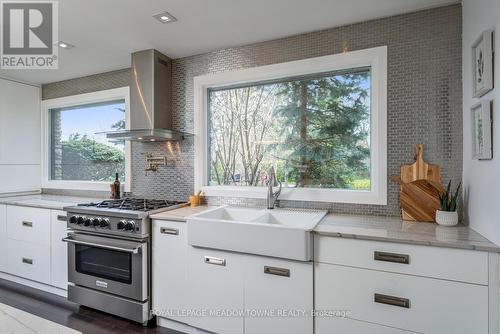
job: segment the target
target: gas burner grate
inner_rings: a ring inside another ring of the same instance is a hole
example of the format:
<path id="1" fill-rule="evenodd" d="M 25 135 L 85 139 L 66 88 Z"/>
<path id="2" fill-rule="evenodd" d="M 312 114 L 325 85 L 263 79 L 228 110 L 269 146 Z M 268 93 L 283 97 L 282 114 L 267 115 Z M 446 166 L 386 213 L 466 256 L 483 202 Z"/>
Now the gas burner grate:
<path id="1" fill-rule="evenodd" d="M 144 199 L 138 198 L 123 198 L 125 199 L 109 200 L 104 200 L 100 202 L 94 202 L 86 204 L 79 204 L 79 206 L 93 207 L 100 208 L 120 210 L 139 211 L 146 212 L 166 208 L 177 205 L 184 204 L 184 202 L 165 200 Z"/>

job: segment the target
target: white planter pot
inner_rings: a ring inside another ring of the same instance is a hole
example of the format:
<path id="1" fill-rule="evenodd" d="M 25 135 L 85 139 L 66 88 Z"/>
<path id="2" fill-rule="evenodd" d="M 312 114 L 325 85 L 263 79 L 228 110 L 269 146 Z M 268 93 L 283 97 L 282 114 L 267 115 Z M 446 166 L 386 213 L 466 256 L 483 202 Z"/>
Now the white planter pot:
<path id="1" fill-rule="evenodd" d="M 454 226 L 458 224 L 458 215 L 457 211 L 452 212 L 437 210 L 436 213 L 436 221 L 439 225 L 448 226 Z"/>

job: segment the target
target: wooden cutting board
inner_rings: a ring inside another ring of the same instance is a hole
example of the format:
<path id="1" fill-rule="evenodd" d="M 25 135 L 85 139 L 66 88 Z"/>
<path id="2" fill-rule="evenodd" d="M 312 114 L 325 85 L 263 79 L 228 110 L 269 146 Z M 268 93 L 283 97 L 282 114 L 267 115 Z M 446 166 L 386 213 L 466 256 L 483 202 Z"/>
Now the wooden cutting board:
<path id="1" fill-rule="evenodd" d="M 418 180 L 408 183 L 401 183 L 400 203 L 404 220 L 408 220 L 426 222 L 434 222 L 436 211 L 440 206 L 439 195 L 443 190 L 441 185 L 432 181 L 424 180 Z"/>
<path id="2" fill-rule="evenodd" d="M 430 180 L 441 184 L 440 168 L 439 165 L 434 165 L 426 163 L 423 159 L 424 146 L 421 144 L 416 145 L 415 163 L 409 165 L 405 165 L 401 166 L 401 179 L 403 183 L 407 183 L 418 180 Z"/>
<path id="3" fill-rule="evenodd" d="M 434 165 L 426 163 L 423 159 L 423 145 L 419 143 L 416 147 L 415 164 L 401 166 L 401 175 L 391 177 L 391 180 L 401 185 L 400 198 L 400 202 L 402 213 L 402 218 L 406 220 L 428 222 L 435 222 L 435 214 L 437 209 L 439 209 L 439 195 L 444 189 L 441 184 L 440 168 L 439 165 Z"/>

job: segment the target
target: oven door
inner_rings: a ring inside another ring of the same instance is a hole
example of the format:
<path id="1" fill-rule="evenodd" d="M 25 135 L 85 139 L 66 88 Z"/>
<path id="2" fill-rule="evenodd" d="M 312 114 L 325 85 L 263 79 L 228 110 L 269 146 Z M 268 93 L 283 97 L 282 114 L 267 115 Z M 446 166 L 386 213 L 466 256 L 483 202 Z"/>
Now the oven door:
<path id="1" fill-rule="evenodd" d="M 68 279 L 70 283 L 132 299 L 142 302 L 148 300 L 148 242 L 124 240 L 78 233 L 71 233 L 62 240 L 68 242 Z"/>

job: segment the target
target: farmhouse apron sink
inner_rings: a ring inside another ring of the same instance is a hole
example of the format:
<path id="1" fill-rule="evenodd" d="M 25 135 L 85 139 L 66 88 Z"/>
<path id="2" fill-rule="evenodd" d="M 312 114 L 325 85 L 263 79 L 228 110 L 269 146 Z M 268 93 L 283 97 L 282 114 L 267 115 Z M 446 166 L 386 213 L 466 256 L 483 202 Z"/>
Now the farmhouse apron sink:
<path id="1" fill-rule="evenodd" d="M 221 206 L 189 217 L 187 221 L 188 227 L 188 241 L 191 246 L 224 250 L 304 261 L 312 261 L 312 231 L 328 212 L 324 211 L 295 209 L 276 209 L 272 210 Z"/>

